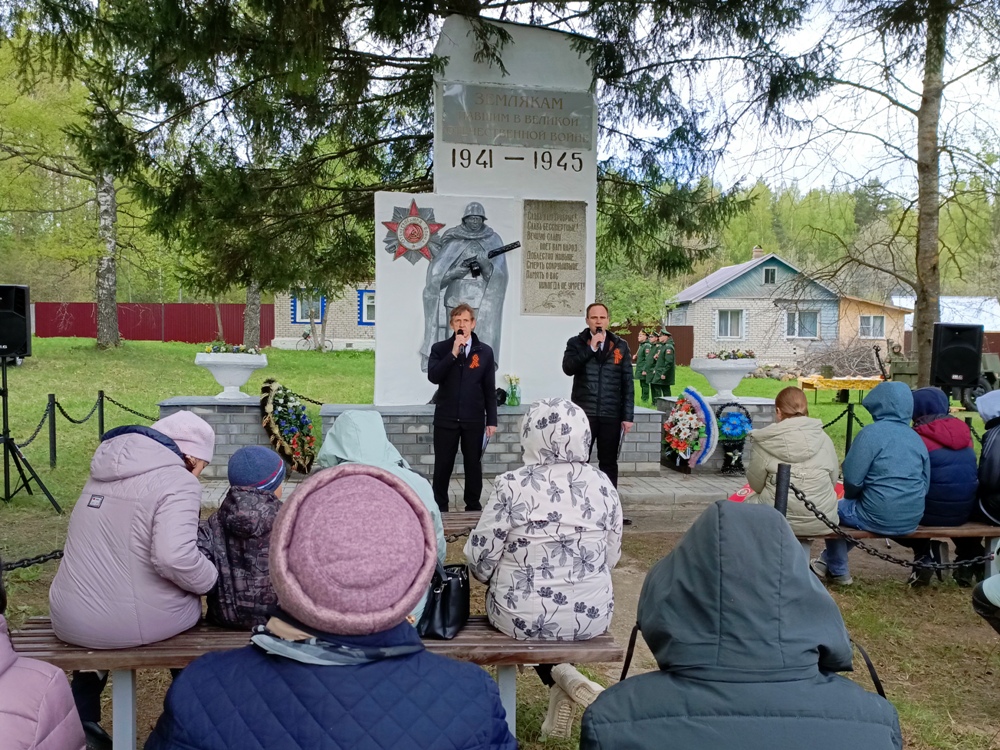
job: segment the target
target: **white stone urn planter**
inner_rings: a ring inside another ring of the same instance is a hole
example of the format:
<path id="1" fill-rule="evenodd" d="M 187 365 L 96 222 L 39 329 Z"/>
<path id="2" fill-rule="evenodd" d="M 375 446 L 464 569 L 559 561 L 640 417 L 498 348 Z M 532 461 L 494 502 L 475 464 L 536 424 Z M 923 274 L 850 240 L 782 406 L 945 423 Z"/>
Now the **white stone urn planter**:
<path id="1" fill-rule="evenodd" d="M 195 360 L 195 365 L 207 368 L 219 384 L 223 387 L 223 391 L 214 397 L 220 400 L 247 398 L 247 394 L 241 391 L 241 387 L 247 382 L 254 371 L 266 367 L 268 363 L 266 355 L 261 354 L 229 353 L 197 353 Z"/>
<path id="2" fill-rule="evenodd" d="M 716 358 L 694 357 L 691 361 L 690 367 L 694 371 L 706 377 L 710 386 L 716 390 L 718 399 L 729 400 L 734 400 L 733 391 L 745 376 L 757 368 L 757 359 L 738 359 L 724 360 Z"/>

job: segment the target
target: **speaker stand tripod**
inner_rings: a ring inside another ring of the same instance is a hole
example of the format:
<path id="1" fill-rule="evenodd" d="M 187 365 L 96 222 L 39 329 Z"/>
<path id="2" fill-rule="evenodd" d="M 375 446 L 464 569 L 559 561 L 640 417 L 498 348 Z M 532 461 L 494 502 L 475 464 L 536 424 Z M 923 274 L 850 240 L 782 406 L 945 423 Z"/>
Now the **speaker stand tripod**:
<path id="1" fill-rule="evenodd" d="M 0 356 L 0 372 L 2 372 L 2 388 L 0 388 L 0 401 L 2 401 L 2 431 L 0 437 L 3 449 L 4 493 L 3 498 L 4 502 L 8 502 L 22 489 L 26 490 L 29 495 L 33 494 L 30 484 L 32 479 L 58 513 L 62 513 L 62 510 L 31 465 L 23 454 L 10 434 L 9 427 L 8 400 L 9 396 L 7 374 L 8 356 Z M 10 470 L 11 460 L 16 468 L 19 476 L 19 484 L 11 493 Z M 30 474 L 30 478 L 26 475 L 25 470 Z"/>

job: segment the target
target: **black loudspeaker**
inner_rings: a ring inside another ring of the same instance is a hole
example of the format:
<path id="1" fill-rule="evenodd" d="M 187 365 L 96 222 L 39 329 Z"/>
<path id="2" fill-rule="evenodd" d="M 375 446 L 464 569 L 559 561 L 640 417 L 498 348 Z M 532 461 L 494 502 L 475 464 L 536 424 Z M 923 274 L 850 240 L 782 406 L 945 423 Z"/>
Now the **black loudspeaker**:
<path id="1" fill-rule="evenodd" d="M 942 387 L 972 387 L 978 383 L 980 376 L 983 335 L 983 325 L 936 323 L 934 327 L 931 372 L 931 385 Z"/>
<path id="2" fill-rule="evenodd" d="M 28 286 L 8 285 L 0 285 L 0 356 L 9 357 L 26 357 L 31 355 L 31 312 Z"/>

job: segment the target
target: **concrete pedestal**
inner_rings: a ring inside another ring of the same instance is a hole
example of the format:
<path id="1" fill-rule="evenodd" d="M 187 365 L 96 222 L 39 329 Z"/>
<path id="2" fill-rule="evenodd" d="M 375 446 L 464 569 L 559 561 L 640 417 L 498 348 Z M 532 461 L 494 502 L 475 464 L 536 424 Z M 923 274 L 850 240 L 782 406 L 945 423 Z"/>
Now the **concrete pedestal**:
<path id="1" fill-rule="evenodd" d="M 750 414 L 754 429 L 760 429 L 775 422 L 775 403 L 773 399 L 753 397 L 740 397 L 729 399 L 713 396 L 704 398 L 713 410 L 725 403 L 736 401 L 746 408 Z M 723 466 L 724 456 L 721 448 L 717 448 L 715 452 L 707 461 L 696 467 L 692 467 L 692 472 L 702 473 L 719 472 Z M 663 420 L 676 403 L 678 397 L 674 396 L 657 399 L 656 409 L 664 414 Z M 743 450 L 743 457 L 744 467 L 749 464 L 752 448 L 748 439 Z M 661 446 L 661 464 L 667 466 L 669 462 L 662 454 Z"/>
<path id="2" fill-rule="evenodd" d="M 201 396 L 177 396 L 158 403 L 160 419 L 181 410 L 191 411 L 206 420 L 216 433 L 215 457 L 203 475 L 206 479 L 226 479 L 228 458 L 243 445 L 271 445 L 261 422 L 260 399 L 252 396 L 224 400 Z M 378 410 L 382 415 L 388 438 L 412 467 L 429 478 L 433 471 L 433 405 L 423 405 L 378 407 L 370 404 L 324 404 L 320 410 L 320 424 L 314 424 L 313 431 L 318 447 L 338 416 L 346 410 Z M 654 476 L 659 473 L 662 413 L 636 406 L 634 429 L 626 438 L 619 457 L 620 475 Z M 488 447 L 483 462 L 484 477 L 491 477 L 521 466 L 520 425 L 528 404 L 515 407 L 502 406 L 498 410 L 498 431 Z M 464 474 L 460 455 L 456 461 L 455 476 Z M 598 462 L 595 449 L 591 462 Z"/>
<path id="3" fill-rule="evenodd" d="M 389 439 L 413 468 L 428 477 L 432 475 L 434 462 L 433 445 L 433 405 L 390 406 L 326 404 L 321 407 L 322 431 L 324 436 L 343 411 L 353 409 L 376 409 L 381 413 Z M 619 474 L 653 476 L 659 473 L 661 415 L 656 411 L 636 406 L 634 430 L 626 438 L 619 457 Z M 483 462 L 483 477 L 489 477 L 521 467 L 520 425 L 529 403 L 514 407 L 504 406 L 498 408 L 498 430 L 487 449 Z M 455 476 L 464 475 L 460 454 L 456 459 Z M 592 463 L 597 464 L 596 449 L 592 456 Z"/>

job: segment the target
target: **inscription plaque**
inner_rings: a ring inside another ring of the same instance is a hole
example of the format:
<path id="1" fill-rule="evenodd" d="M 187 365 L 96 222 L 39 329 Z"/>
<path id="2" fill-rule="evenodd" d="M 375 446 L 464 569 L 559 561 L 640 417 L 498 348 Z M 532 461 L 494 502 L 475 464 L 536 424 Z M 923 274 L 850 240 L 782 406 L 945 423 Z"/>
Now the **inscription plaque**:
<path id="1" fill-rule="evenodd" d="M 583 316 L 586 305 L 586 203 L 582 201 L 560 201 L 524 200 L 521 302 L 521 314 L 561 316 Z"/>

